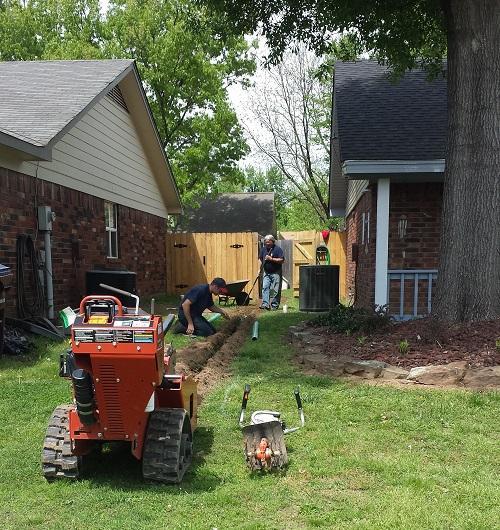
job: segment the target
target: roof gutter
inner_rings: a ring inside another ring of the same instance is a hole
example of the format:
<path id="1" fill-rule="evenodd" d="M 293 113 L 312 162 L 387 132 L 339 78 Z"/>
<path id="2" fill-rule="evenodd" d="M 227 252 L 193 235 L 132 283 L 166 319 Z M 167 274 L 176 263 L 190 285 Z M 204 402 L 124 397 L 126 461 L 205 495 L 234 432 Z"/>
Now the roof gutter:
<path id="1" fill-rule="evenodd" d="M 0 131 L 0 144 L 20 152 L 24 153 L 37 160 L 52 161 L 52 149 L 47 146 L 38 146 L 26 141 L 24 141 Z"/>
<path id="2" fill-rule="evenodd" d="M 375 175 L 386 176 L 391 174 L 434 173 L 444 173 L 445 167 L 445 159 L 437 159 L 433 160 L 347 160 L 342 163 L 342 173 L 344 176 L 355 175 Z"/>

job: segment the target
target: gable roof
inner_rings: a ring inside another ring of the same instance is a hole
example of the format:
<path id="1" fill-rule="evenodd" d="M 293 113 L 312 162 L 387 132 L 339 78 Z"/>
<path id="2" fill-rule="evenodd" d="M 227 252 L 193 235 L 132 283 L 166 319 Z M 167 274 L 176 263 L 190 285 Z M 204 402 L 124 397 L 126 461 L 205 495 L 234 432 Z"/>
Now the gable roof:
<path id="1" fill-rule="evenodd" d="M 364 188 L 358 184 L 349 188 L 346 178 L 357 180 L 372 180 L 390 175 L 392 179 L 433 181 L 443 179 L 447 129 L 447 81 L 441 76 L 429 82 L 426 72 L 420 69 L 408 71 L 398 81 L 392 82 L 389 78 L 390 69 L 371 60 L 336 62 L 333 96 L 330 169 L 329 180 L 329 206 L 331 215 L 345 215 L 347 202 L 352 202 L 352 194 L 358 194 Z"/>
<path id="2" fill-rule="evenodd" d="M 180 219 L 179 228 L 191 232 L 212 232 L 217 233 L 240 232 L 256 232 L 261 235 L 275 234 L 276 226 L 274 199 L 274 192 L 257 192 L 253 193 L 225 193 L 213 198 L 208 198 L 201 201 L 199 207 L 187 209 L 184 216 Z"/>
<path id="3" fill-rule="evenodd" d="M 87 61 L 14 61 L 0 62 L 0 93 L 2 93 L 0 111 L 0 141 L 11 147 L 20 149 L 34 147 L 31 154 L 43 156 L 47 150 L 37 149 L 50 147 L 72 122 L 76 118 L 104 92 L 108 92 L 116 84 L 133 68 L 133 60 L 91 60 Z"/>
<path id="4" fill-rule="evenodd" d="M 447 82 L 442 76 L 428 82 L 426 72 L 420 69 L 408 71 L 399 82 L 393 83 L 388 78 L 389 69 L 369 59 L 355 62 L 337 62 L 335 66 L 334 93 L 334 106 L 336 114 L 334 135 L 339 137 L 339 154 L 341 162 L 348 160 L 429 160 L 444 159 L 445 154 L 447 123 Z"/>
<path id="5" fill-rule="evenodd" d="M 147 153 L 164 202 L 170 213 L 182 213 L 180 196 L 167 159 L 134 61 L 129 59 L 114 60 L 28 61 L 14 61 L 0 62 L 0 145 L 4 145 L 37 160 L 51 161 L 52 147 L 95 104 L 119 84 L 127 105 L 133 116 L 135 125 Z"/>

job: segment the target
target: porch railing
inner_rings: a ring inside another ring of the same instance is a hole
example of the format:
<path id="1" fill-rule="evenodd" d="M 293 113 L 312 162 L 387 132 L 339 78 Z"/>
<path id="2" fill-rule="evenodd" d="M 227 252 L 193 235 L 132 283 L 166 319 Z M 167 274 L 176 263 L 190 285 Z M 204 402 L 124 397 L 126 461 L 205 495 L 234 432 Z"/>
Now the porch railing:
<path id="1" fill-rule="evenodd" d="M 388 270 L 388 279 L 387 283 L 389 312 L 396 320 L 407 320 L 422 317 L 430 314 L 432 307 L 432 301 L 433 287 L 437 278 L 438 269 L 404 269 L 400 270 Z M 398 294 L 398 281 L 399 283 L 399 297 Z"/>

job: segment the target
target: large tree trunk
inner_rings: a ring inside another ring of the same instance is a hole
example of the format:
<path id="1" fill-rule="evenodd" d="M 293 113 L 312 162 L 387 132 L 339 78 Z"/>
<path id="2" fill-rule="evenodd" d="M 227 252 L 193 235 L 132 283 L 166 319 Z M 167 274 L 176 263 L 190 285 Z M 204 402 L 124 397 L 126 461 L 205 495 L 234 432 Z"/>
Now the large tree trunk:
<path id="1" fill-rule="evenodd" d="M 434 313 L 439 319 L 451 321 L 470 321 L 500 317 L 500 0 L 444 0 L 448 29 L 448 133 L 441 241 L 441 256 L 436 297 L 434 303 Z"/>

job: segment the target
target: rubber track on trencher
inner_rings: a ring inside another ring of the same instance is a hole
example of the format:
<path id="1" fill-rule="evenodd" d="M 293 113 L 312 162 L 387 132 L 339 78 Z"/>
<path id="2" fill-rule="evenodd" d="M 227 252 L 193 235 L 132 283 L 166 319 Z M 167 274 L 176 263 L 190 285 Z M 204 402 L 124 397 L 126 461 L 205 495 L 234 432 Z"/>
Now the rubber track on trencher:
<path id="1" fill-rule="evenodd" d="M 56 407 L 50 419 L 43 445 L 42 456 L 42 471 L 45 478 L 50 481 L 61 478 L 77 479 L 80 471 L 81 458 L 72 453 L 69 431 L 69 413 L 75 406 L 67 404 Z"/>
<path id="2" fill-rule="evenodd" d="M 164 408 L 153 411 L 150 415 L 144 447 L 142 465 L 143 475 L 145 479 L 169 483 L 180 483 L 192 460 L 192 436 L 189 416 L 184 409 L 174 409 Z"/>

